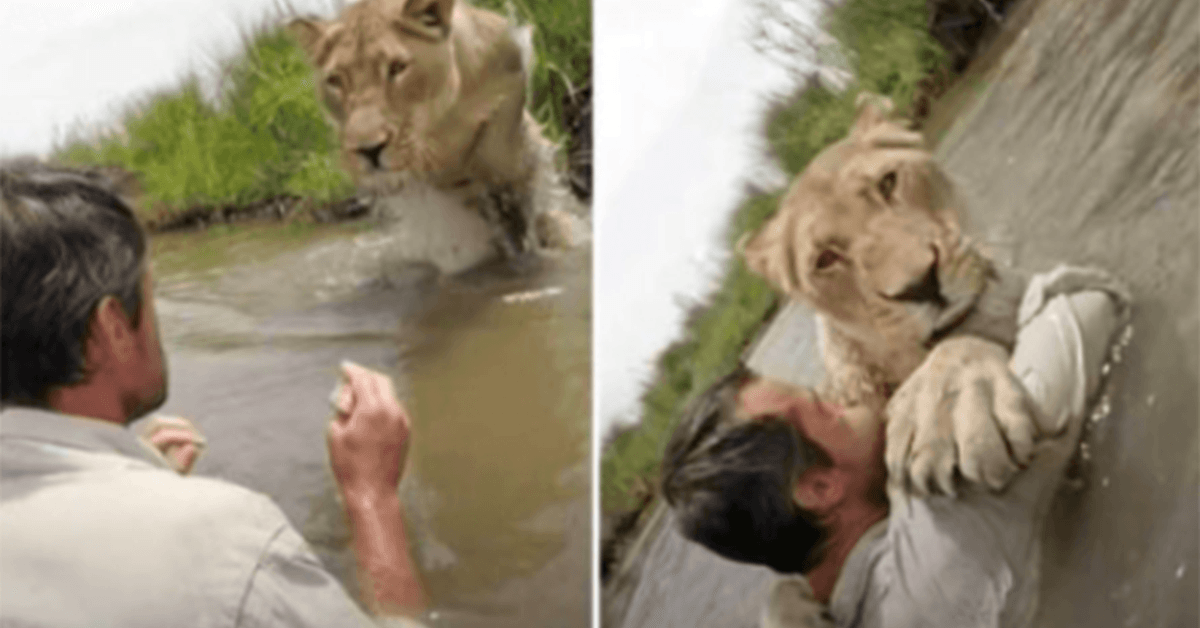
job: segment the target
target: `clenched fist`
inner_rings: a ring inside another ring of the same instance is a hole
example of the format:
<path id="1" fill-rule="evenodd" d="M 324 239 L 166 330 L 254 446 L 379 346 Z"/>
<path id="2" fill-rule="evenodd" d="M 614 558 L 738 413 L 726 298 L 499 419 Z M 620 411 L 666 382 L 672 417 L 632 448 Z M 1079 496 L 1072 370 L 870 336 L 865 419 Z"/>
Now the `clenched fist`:
<path id="1" fill-rule="evenodd" d="M 1000 345 L 974 337 L 952 337 L 937 344 L 923 363 L 898 389 L 887 405 L 886 463 L 891 484 L 908 487 L 916 496 L 938 492 L 953 495 L 956 467 L 966 480 L 1000 490 L 1031 459 L 1035 438 L 1040 435 L 1035 413 L 1022 385 L 1010 370 L 1008 352 Z"/>
<path id="2" fill-rule="evenodd" d="M 406 410 L 397 399 L 391 379 L 382 374 L 349 362 L 342 362 L 343 383 L 334 391 L 333 400 L 336 414 L 327 431 L 328 448 L 334 477 L 347 503 L 373 503 L 395 496 L 408 452 L 411 421 Z"/>

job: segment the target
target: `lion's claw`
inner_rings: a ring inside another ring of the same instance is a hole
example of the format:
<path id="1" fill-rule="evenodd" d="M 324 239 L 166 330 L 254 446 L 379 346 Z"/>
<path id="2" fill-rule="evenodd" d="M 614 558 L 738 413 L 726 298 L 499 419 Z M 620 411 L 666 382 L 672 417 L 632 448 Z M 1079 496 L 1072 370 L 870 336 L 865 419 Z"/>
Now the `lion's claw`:
<path id="1" fill-rule="evenodd" d="M 1024 389 L 1009 370 L 1007 352 L 999 345 L 972 336 L 946 339 L 936 346 L 925 361 L 894 394 L 886 409 L 888 425 L 885 457 L 891 483 L 907 487 L 915 495 L 938 493 L 955 495 L 955 469 L 968 482 L 985 485 L 994 490 L 1001 490 L 1032 457 L 1037 426 L 1026 399 Z"/>

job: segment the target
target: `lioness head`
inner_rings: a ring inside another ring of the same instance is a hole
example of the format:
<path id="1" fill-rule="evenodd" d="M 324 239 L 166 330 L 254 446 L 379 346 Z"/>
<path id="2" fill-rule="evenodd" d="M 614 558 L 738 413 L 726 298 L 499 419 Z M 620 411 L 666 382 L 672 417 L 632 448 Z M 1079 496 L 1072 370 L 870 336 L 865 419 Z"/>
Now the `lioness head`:
<path id="1" fill-rule="evenodd" d="M 962 242 L 957 200 L 950 183 L 923 145 L 922 136 L 885 119 L 891 103 L 860 98 L 860 113 L 849 136 L 821 152 L 792 184 L 775 215 L 757 232 L 744 237 L 740 245 L 748 267 L 788 295 L 806 301 L 823 314 L 836 329 L 871 350 L 886 353 L 899 348 L 922 348 L 962 318 L 982 292 L 989 267 L 985 260 Z M 913 365 L 896 366 L 903 371 Z"/>
<path id="2" fill-rule="evenodd" d="M 446 156 L 426 140 L 439 115 L 457 99 L 461 84 L 450 36 L 456 0 L 365 0 L 349 7 L 339 19 L 328 21 L 299 17 L 288 26 L 309 55 L 315 67 L 320 93 L 339 128 L 344 164 L 356 180 L 383 173 L 406 171 L 422 172 L 440 169 Z"/>

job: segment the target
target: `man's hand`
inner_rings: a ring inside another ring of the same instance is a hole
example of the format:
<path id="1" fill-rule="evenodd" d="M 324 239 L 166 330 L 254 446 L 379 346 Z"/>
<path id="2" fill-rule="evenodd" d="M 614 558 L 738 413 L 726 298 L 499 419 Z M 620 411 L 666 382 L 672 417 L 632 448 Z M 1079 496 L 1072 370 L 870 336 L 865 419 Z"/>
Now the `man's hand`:
<path id="1" fill-rule="evenodd" d="M 1032 458 L 1034 439 L 1040 434 L 1034 411 L 1021 384 L 1010 371 L 1008 354 L 1000 345 L 974 337 L 965 336 L 946 339 L 935 346 L 925 361 L 898 389 L 887 405 L 886 463 L 891 484 L 909 487 L 914 494 L 924 495 L 936 492 L 953 495 L 956 466 L 966 480 L 1000 490 Z"/>
<path id="2" fill-rule="evenodd" d="M 188 475 L 205 448 L 206 440 L 197 428 L 185 418 L 173 416 L 157 415 L 148 418 L 140 431 L 139 437 L 160 452 L 169 465 L 181 475 Z"/>
<path id="3" fill-rule="evenodd" d="M 412 615 L 424 608 L 425 597 L 410 554 L 398 493 L 398 485 L 407 456 L 411 423 L 409 415 L 397 399 L 391 379 L 386 376 L 349 362 L 342 362 L 343 384 L 334 391 L 331 401 L 337 413 L 326 432 L 332 470 L 345 502 L 359 571 L 359 584 L 367 607 L 376 615 Z"/>
<path id="4" fill-rule="evenodd" d="M 328 448 L 334 477 L 348 506 L 353 507 L 395 498 L 408 450 L 411 421 L 407 412 L 397 399 L 391 379 L 384 375 L 349 362 L 342 362 L 343 384 L 333 393 L 336 416 L 327 431 Z"/>

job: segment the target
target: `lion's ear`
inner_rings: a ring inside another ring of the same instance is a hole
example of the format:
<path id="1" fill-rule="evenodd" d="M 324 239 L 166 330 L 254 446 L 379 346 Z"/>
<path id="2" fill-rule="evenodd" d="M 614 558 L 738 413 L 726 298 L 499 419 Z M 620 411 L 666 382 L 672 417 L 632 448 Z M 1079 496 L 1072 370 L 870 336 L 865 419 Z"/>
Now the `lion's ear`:
<path id="1" fill-rule="evenodd" d="M 744 234 L 737 242 L 735 249 L 743 258 L 748 268 L 754 273 L 762 277 L 776 289 L 785 294 L 793 294 L 799 291 L 799 284 L 792 239 L 789 234 L 788 226 L 790 222 L 783 211 L 779 211 L 756 232 Z"/>
<path id="2" fill-rule="evenodd" d="M 315 18 L 301 17 L 290 21 L 287 26 L 290 32 L 310 58 L 315 58 L 318 43 L 328 30 L 329 23 Z"/>
<path id="3" fill-rule="evenodd" d="M 888 117 L 894 109 L 894 105 L 890 98 L 881 95 L 868 92 L 861 92 L 856 99 L 857 116 L 851 134 L 857 136 L 864 134 L 868 131 L 880 124 L 886 122 Z"/>
<path id="4" fill-rule="evenodd" d="M 443 39 L 449 35 L 456 0 L 409 0 L 405 3 L 404 12 L 405 19 L 432 38 Z"/>

